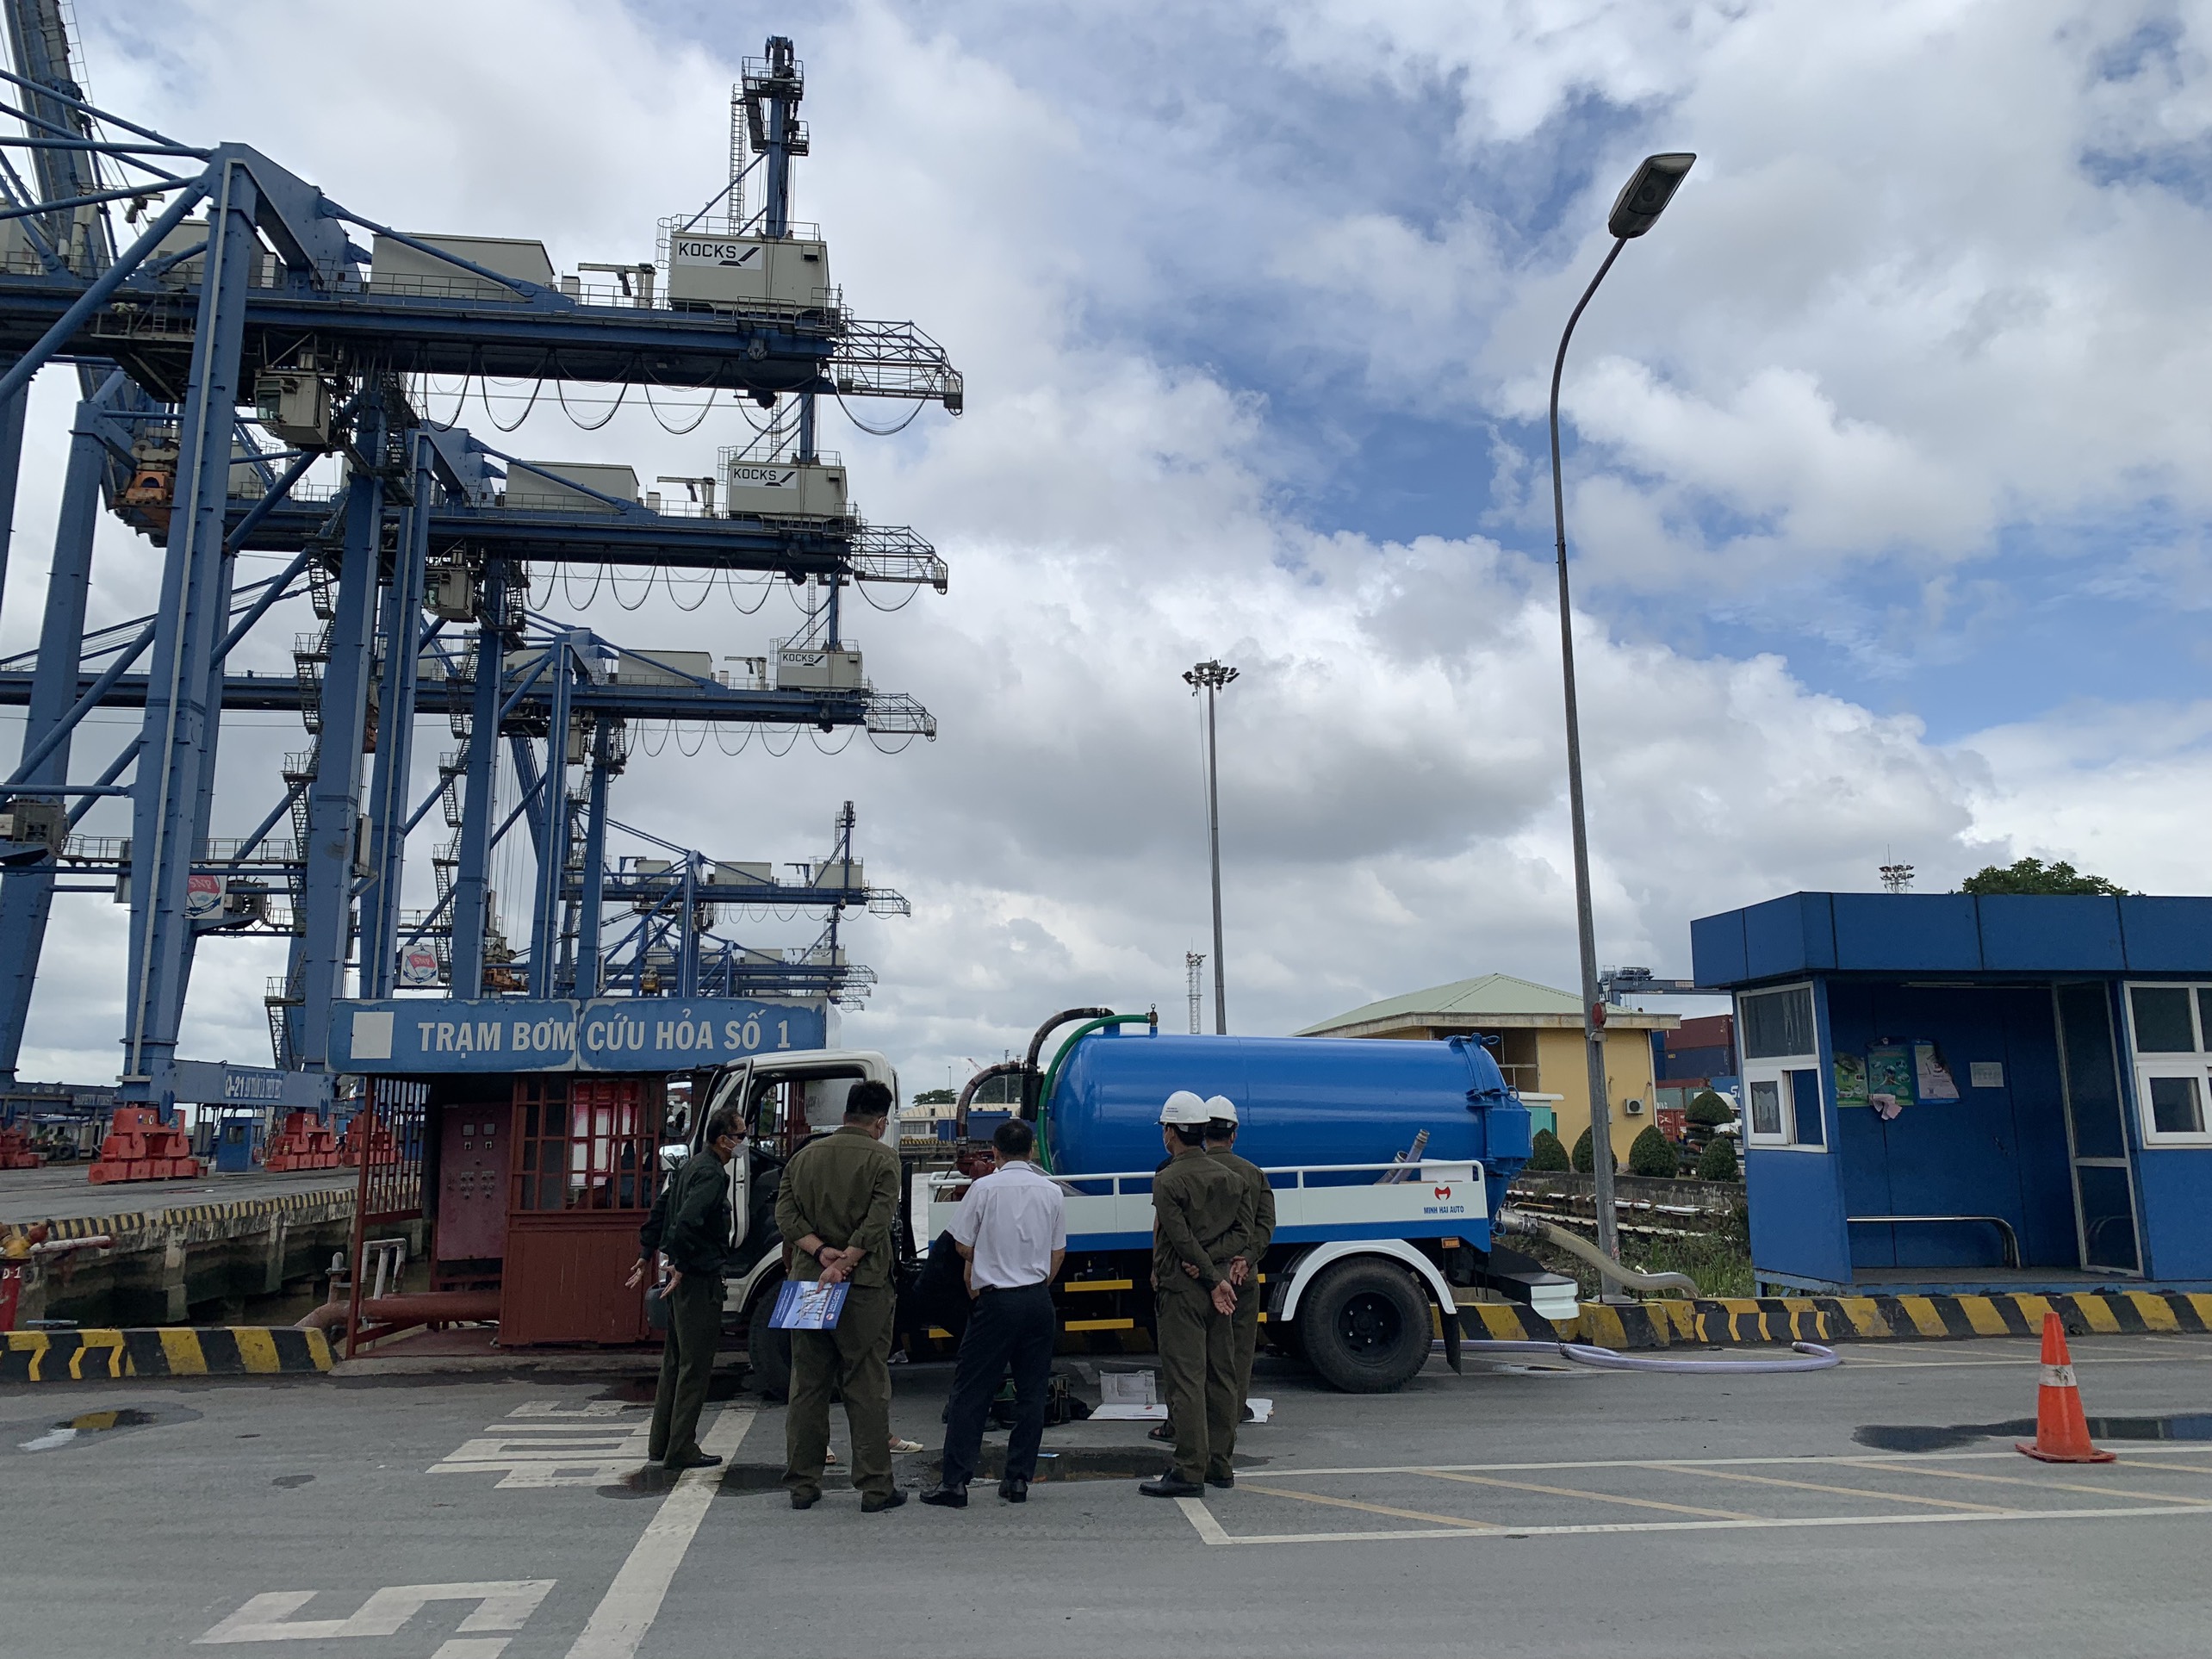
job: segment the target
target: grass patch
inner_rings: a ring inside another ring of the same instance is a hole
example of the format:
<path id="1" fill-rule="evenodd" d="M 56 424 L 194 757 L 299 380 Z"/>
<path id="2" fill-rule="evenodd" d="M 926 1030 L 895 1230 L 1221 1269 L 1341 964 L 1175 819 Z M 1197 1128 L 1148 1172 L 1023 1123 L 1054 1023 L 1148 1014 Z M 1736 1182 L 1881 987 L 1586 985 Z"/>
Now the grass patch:
<path id="1" fill-rule="evenodd" d="M 1674 1271 L 1686 1274 L 1697 1284 L 1699 1296 L 1709 1297 L 1749 1297 L 1753 1293 L 1752 1267 L 1745 1228 L 1733 1225 L 1716 1233 L 1654 1237 L 1624 1232 L 1620 1236 L 1620 1253 L 1624 1264 L 1633 1270 L 1652 1272 Z M 1543 1241 L 1515 1240 L 1513 1246 L 1534 1257 L 1548 1269 L 1575 1277 L 1582 1299 L 1595 1300 L 1603 1284 L 1597 1271 L 1573 1256 Z"/>

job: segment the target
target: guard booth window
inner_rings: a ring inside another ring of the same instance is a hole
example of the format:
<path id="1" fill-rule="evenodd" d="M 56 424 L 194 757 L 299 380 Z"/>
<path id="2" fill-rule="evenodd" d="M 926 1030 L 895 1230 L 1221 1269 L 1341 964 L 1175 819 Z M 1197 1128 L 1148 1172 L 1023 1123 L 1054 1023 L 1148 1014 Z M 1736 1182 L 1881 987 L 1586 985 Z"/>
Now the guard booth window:
<path id="1" fill-rule="evenodd" d="M 2212 1132 L 2208 1132 L 2208 1110 L 2212 1109 L 2212 985 L 2129 985 L 2126 1003 L 2144 1143 L 2153 1146 L 2212 1146 Z"/>
<path id="2" fill-rule="evenodd" d="M 653 1151 L 657 1141 L 658 1109 L 637 1078 L 593 1079 L 548 1075 L 517 1079 L 516 1209 L 525 1211 L 627 1210 L 649 1208 L 653 1195 Z"/>
<path id="3" fill-rule="evenodd" d="M 1819 1151 L 1825 1150 L 1824 1118 L 1811 985 L 1802 985 L 1739 996 L 1737 1001 L 1746 1095 L 1746 1138 L 1751 1145 Z"/>

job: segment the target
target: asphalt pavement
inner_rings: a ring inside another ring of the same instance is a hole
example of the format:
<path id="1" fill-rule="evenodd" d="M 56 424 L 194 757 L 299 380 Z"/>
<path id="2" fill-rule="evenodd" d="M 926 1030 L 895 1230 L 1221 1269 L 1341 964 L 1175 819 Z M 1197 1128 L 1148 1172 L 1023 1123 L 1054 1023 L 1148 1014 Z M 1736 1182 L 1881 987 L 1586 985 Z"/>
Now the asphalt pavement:
<path id="1" fill-rule="evenodd" d="M 1842 1368 L 1810 1376 L 1682 1376 L 1474 1365 L 1457 1377 L 1438 1359 L 1401 1395 L 1346 1398 L 1285 1371 L 1261 1379 L 1276 1416 L 1244 1432 L 1237 1488 L 1177 1504 L 1140 1497 L 1134 1478 L 1160 1461 L 1140 1423 L 1078 1422 L 1047 1432 L 1054 1475 L 1016 1508 L 979 1484 L 970 1509 L 862 1515 L 848 1488 L 796 1514 L 778 1491 L 782 1410 L 741 1392 L 715 1401 L 709 1444 L 732 1454 L 729 1469 L 669 1479 L 641 1468 L 645 1413 L 636 1383 L 438 1378 L 40 1388 L 0 1394 L 0 1656 L 66 1659 L 280 1651 L 303 1659 L 646 1659 L 1223 1655 L 1681 1656 L 2190 1656 L 2205 1651 L 2212 1491 L 2212 1338 L 2107 1336 L 2078 1340 L 2074 1355 L 2093 1426 L 2121 1460 L 2102 1466 L 2046 1466 L 2010 1450 L 2040 1377 L 2033 1341 L 1849 1346 Z M 946 1369 L 899 1369 L 894 1426 L 935 1447 Z M 926 1456 L 899 1460 L 910 1486 L 926 1478 Z"/>

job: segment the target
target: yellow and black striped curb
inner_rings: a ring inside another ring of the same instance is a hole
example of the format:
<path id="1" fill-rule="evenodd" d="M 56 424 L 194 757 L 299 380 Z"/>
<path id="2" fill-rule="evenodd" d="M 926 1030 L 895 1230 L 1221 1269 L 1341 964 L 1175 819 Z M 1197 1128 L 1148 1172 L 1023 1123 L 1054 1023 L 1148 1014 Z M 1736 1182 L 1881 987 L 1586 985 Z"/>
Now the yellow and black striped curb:
<path id="1" fill-rule="evenodd" d="M 1463 1327 L 1469 1337 L 1510 1340 L 1576 1340 L 1615 1349 L 1857 1340 L 1938 1340 L 2038 1334 L 2046 1313 L 2057 1313 L 2068 1335 L 2212 1332 L 2212 1295 L 2184 1292 L 2117 1291 L 2054 1295 L 1880 1296 L 1651 1300 L 1629 1304 L 1582 1304 L 1578 1320 L 1547 1321 L 1518 1303 L 1482 1303 L 1462 1307 Z"/>
<path id="2" fill-rule="evenodd" d="M 62 1240 L 135 1233 L 155 1227 L 173 1227 L 197 1223 L 249 1221 L 339 1206 L 351 1207 L 357 1191 L 350 1185 L 318 1188 L 258 1199 L 169 1207 L 151 1211 L 133 1211 L 108 1215 L 55 1218 L 39 1222 L 14 1222 L 0 1226 L 0 1240 L 40 1225 L 48 1229 L 48 1238 Z"/>
<path id="3" fill-rule="evenodd" d="M 158 1327 L 0 1333 L 0 1384 L 176 1376 L 310 1374 L 329 1371 L 333 1360 L 329 1343 L 322 1331 L 279 1327 Z"/>

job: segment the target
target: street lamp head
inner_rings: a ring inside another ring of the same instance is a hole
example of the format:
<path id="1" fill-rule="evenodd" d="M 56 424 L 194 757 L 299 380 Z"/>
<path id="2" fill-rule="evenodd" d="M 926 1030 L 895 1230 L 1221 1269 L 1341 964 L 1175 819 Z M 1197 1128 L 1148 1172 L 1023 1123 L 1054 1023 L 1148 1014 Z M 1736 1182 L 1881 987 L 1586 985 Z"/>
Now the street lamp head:
<path id="1" fill-rule="evenodd" d="M 1623 240 L 1640 237 L 1656 224 L 1696 158 L 1693 152 L 1670 152 L 1647 157 L 1619 193 L 1608 217 L 1608 232 Z"/>
<path id="2" fill-rule="evenodd" d="M 1191 687 L 1194 695 L 1201 689 L 1220 690 L 1238 678 L 1240 670 L 1212 660 L 1196 664 L 1181 677 Z"/>

